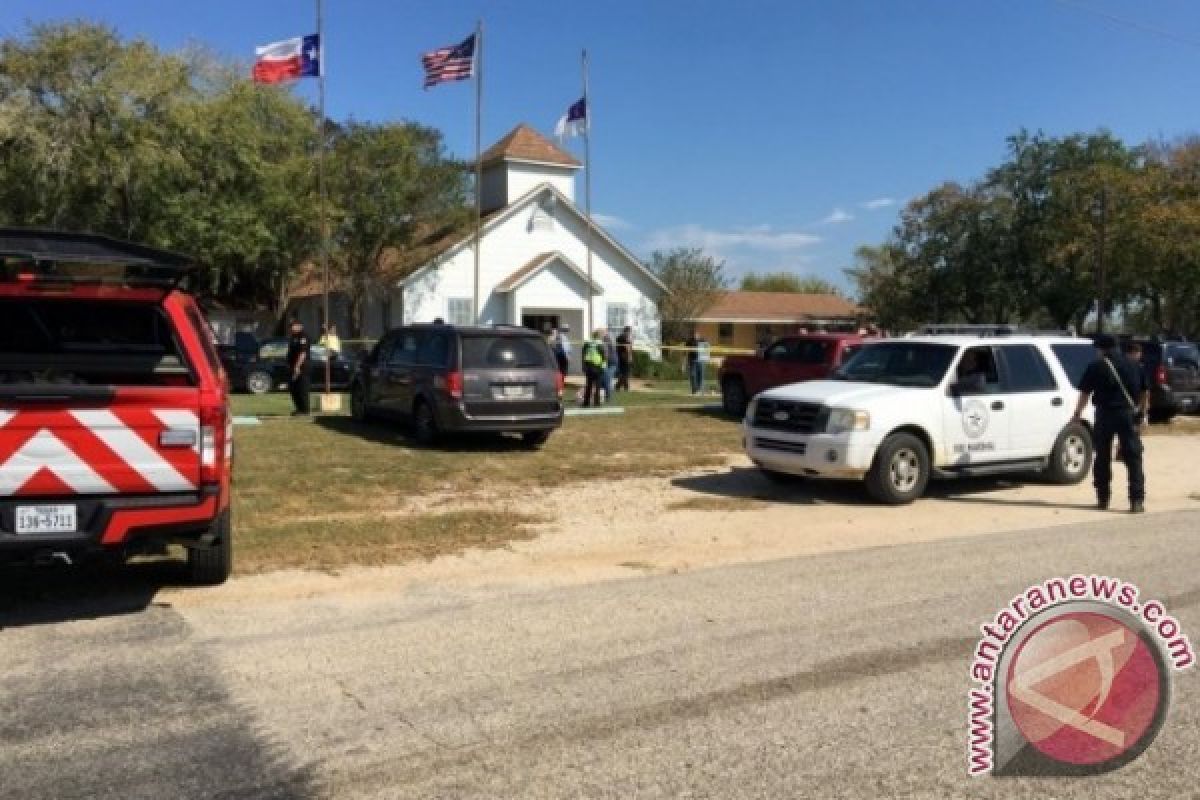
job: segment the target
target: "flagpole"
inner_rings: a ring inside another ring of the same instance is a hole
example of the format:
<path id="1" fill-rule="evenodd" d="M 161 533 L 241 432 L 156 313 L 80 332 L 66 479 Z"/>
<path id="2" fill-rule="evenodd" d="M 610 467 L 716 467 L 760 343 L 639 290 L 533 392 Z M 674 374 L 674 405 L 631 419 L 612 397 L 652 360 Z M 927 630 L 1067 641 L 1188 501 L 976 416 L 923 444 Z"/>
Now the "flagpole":
<path id="1" fill-rule="evenodd" d="M 591 105 L 588 96 L 588 60 L 586 48 L 582 52 L 582 69 L 584 116 L 584 125 L 583 129 L 585 156 L 585 212 L 587 224 L 586 239 L 586 266 L 588 285 L 588 321 L 586 326 L 585 335 L 590 335 L 594 328 L 594 295 L 592 273 L 592 233 L 591 192 L 590 127 L 592 116 Z"/>
<path id="2" fill-rule="evenodd" d="M 475 45 L 476 70 L 475 75 L 476 91 L 475 114 L 475 203 L 476 207 L 474 260 L 474 287 L 473 291 L 474 317 L 476 324 L 481 324 L 480 289 L 481 229 L 482 203 L 481 123 L 482 88 L 483 84 L 483 30 L 482 21 L 480 18 L 477 22 Z"/>
<path id="3" fill-rule="evenodd" d="M 320 237 L 320 260 L 323 279 L 323 313 L 326 330 L 331 323 L 330 312 L 328 246 L 327 200 L 324 171 L 324 153 L 326 144 L 325 127 L 326 114 L 325 103 L 325 72 L 323 18 L 323 0 L 316 0 L 318 59 L 318 131 L 317 164 L 319 203 Z M 327 354 L 325 362 L 325 395 L 331 394 L 330 359 Z"/>

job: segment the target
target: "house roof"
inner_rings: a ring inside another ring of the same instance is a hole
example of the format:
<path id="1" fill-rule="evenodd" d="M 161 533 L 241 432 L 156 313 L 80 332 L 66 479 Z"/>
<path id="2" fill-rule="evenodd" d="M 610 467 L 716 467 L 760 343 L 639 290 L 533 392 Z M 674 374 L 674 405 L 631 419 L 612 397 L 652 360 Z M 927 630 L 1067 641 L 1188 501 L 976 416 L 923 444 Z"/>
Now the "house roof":
<path id="1" fill-rule="evenodd" d="M 484 166 L 503 160 L 523 161 L 577 168 L 582 165 L 579 161 L 525 123 L 521 123 L 505 136 L 482 154 L 481 161 Z"/>
<path id="2" fill-rule="evenodd" d="M 509 205 L 486 214 L 482 223 L 481 231 L 485 236 L 492 227 L 501 223 L 545 193 L 550 193 L 555 196 L 558 207 L 565 208 L 582 220 L 586 220 L 584 215 L 573 202 L 551 184 L 541 183 Z M 457 239 L 450 235 L 445 241 L 445 246 L 438 249 L 431 247 L 427 250 L 421 267 L 409 273 L 400 281 L 401 285 L 407 284 L 426 271 L 437 266 L 439 262 L 450 256 L 460 248 L 469 245 L 474 237 L 473 231 L 468 231 L 465 235 L 459 234 Z M 598 238 L 606 242 L 656 286 L 666 292 L 667 288 L 662 282 L 647 266 L 593 221 L 592 229 Z"/>
<path id="3" fill-rule="evenodd" d="M 540 254 L 510 275 L 494 289 L 498 292 L 509 292 L 518 288 L 533 277 L 556 261 L 561 262 L 587 285 L 590 283 L 592 291 L 597 294 L 602 294 L 604 289 L 593 280 L 590 282 L 585 272 L 560 252 L 553 251 Z"/>
<path id="4" fill-rule="evenodd" d="M 797 322 L 815 319 L 853 318 L 864 314 L 865 310 L 853 302 L 834 294 L 814 293 L 732 291 L 724 294 L 706 311 L 697 316 L 694 321 L 709 322 Z"/>

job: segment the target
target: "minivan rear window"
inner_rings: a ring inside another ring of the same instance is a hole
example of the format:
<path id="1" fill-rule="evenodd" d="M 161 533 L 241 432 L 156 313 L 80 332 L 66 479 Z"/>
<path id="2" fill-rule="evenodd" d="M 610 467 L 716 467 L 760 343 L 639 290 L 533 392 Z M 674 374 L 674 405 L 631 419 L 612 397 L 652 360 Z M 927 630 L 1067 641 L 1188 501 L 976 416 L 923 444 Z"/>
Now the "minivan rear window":
<path id="1" fill-rule="evenodd" d="M 1082 342 L 1078 344 L 1052 344 L 1051 348 L 1061 364 L 1070 382 L 1074 388 L 1078 389 L 1084 372 L 1089 364 L 1097 357 L 1093 345 Z"/>
<path id="2" fill-rule="evenodd" d="M 503 336 L 464 336 L 462 340 L 462 359 L 464 368 L 547 368 L 552 365 L 550 351 L 545 341 L 539 337 Z"/>

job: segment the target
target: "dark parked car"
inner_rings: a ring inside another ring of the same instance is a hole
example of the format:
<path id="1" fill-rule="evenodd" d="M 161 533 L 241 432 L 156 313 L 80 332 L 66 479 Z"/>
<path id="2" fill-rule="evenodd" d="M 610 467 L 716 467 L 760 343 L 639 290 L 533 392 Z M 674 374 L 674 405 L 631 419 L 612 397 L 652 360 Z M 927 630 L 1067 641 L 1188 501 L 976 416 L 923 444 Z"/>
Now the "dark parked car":
<path id="1" fill-rule="evenodd" d="M 223 345 L 219 348 L 221 361 L 229 377 L 231 390 L 262 394 L 285 388 L 290 378 L 286 359 L 288 340 L 282 337 L 259 341 L 250 334 L 238 333 L 233 345 Z M 310 349 L 309 368 L 313 391 L 324 390 L 326 361 L 332 355 L 329 365 L 331 389 L 344 390 L 350 385 L 355 367 L 354 363 L 335 353 L 331 354 L 323 347 L 314 344 Z"/>
<path id="2" fill-rule="evenodd" d="M 463 327 L 434 324 L 409 326 L 388 331 L 364 359 L 351 387 L 351 411 L 357 422 L 383 416 L 410 420 L 416 440 L 429 444 L 445 432 L 518 432 L 526 444 L 539 447 L 562 422 L 564 383 L 545 338 L 531 330 L 514 327 Z"/>
<path id="3" fill-rule="evenodd" d="M 1138 340 L 1143 349 L 1142 363 L 1151 384 L 1149 415 L 1152 421 L 1167 421 L 1179 413 L 1192 413 L 1200 411 L 1200 351 L 1194 342 L 1151 340 Z"/>

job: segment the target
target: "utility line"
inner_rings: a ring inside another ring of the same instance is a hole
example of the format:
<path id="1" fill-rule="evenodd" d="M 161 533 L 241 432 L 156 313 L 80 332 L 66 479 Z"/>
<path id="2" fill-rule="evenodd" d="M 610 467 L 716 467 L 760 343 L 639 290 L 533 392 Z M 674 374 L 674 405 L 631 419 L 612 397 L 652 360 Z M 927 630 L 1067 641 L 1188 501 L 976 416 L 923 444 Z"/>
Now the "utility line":
<path id="1" fill-rule="evenodd" d="M 1083 11 L 1105 19 L 1110 22 L 1164 38 L 1193 47 L 1200 48 L 1200 39 L 1194 39 L 1177 34 L 1171 31 L 1114 15 L 1102 10 L 1090 6 L 1076 0 L 1055 0 L 1058 4 Z"/>

